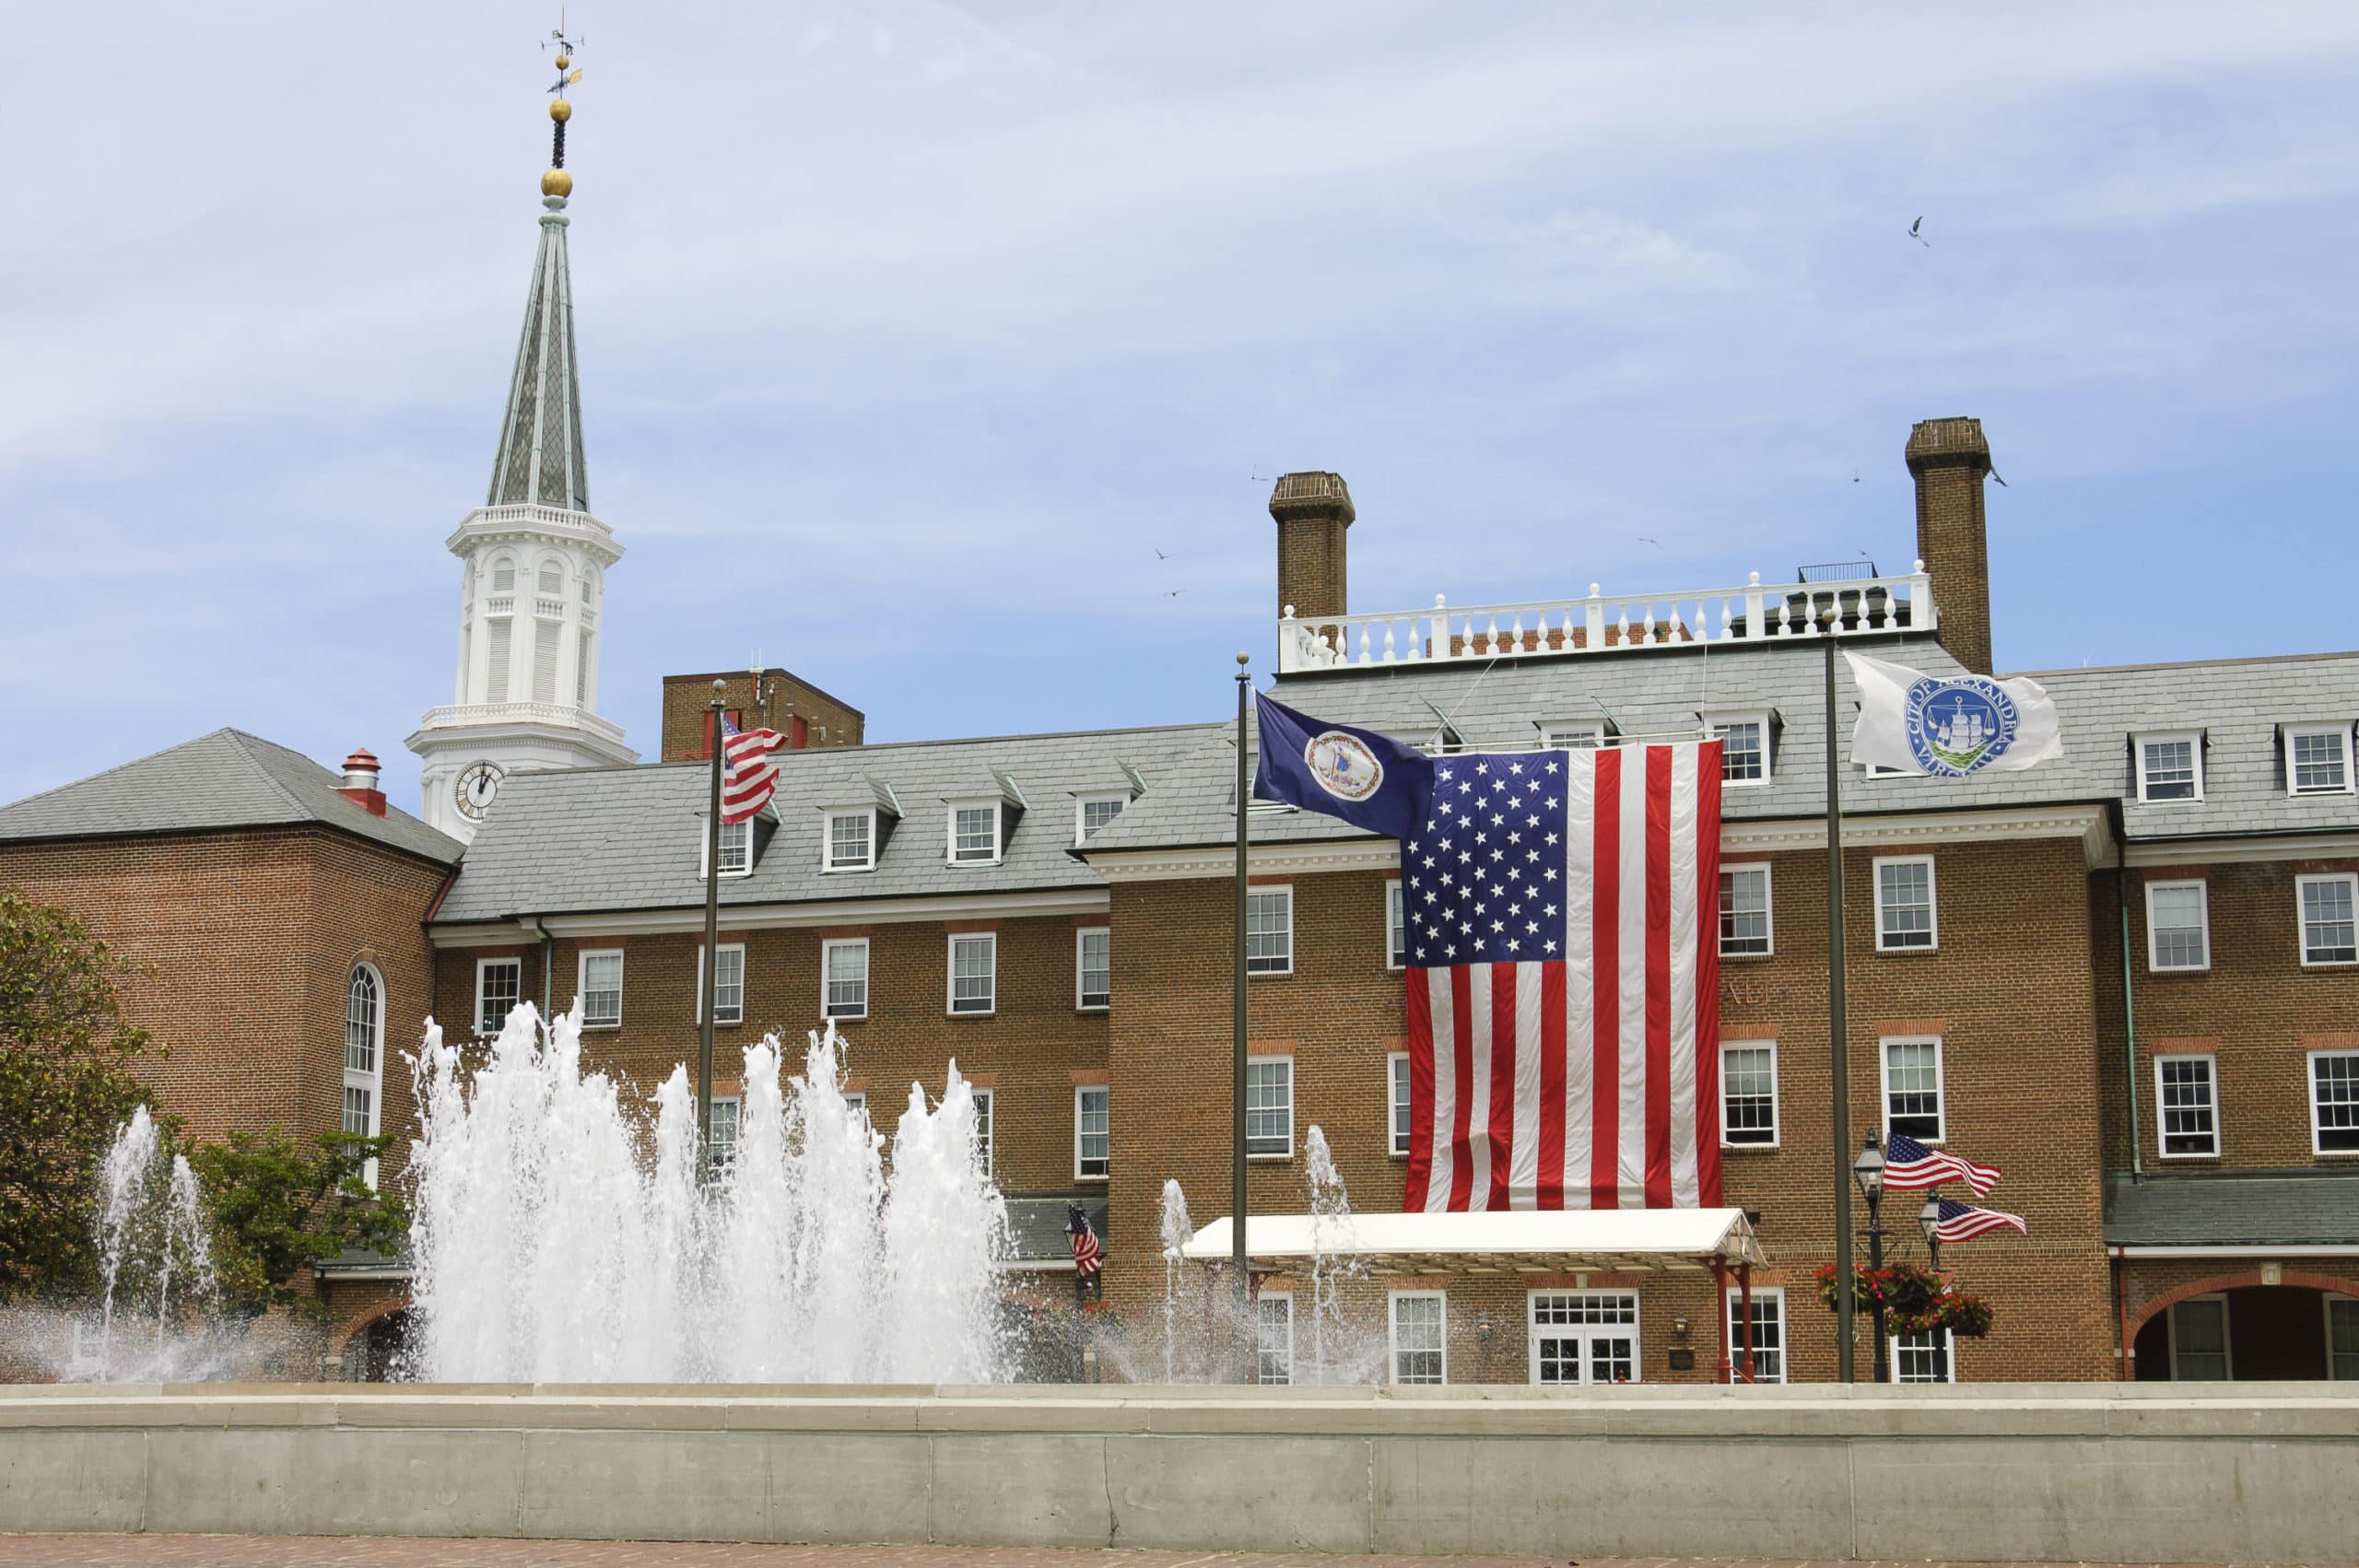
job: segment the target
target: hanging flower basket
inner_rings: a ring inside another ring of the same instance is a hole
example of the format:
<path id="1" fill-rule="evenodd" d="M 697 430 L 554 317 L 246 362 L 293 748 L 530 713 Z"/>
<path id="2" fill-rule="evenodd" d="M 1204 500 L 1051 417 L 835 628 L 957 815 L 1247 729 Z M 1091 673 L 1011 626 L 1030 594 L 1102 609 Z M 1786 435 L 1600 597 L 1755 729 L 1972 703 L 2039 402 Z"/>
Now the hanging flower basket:
<path id="1" fill-rule="evenodd" d="M 1855 1312 L 1872 1313 L 1882 1306 L 1888 1331 L 1901 1336 L 1944 1329 L 1960 1338 L 1980 1338 L 1989 1334 L 1994 1314 L 1985 1299 L 1958 1293 L 1939 1274 L 1909 1263 L 1895 1263 L 1879 1271 L 1856 1264 L 1853 1270 L 1853 1302 Z M 1831 1309 L 1837 1305 L 1837 1270 L 1832 1264 L 1822 1267 L 1816 1274 L 1822 1301 Z"/>

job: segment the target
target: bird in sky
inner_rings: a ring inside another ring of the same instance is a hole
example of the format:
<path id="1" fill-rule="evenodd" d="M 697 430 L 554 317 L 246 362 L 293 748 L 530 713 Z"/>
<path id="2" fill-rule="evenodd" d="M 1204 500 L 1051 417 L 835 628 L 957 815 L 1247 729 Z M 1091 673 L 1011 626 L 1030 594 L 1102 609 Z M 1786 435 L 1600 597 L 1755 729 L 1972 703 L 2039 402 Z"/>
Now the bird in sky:
<path id="1" fill-rule="evenodd" d="M 2003 487 L 2009 487 L 2006 481 L 1993 469 L 1991 473 L 1991 478 Z"/>
<path id="2" fill-rule="evenodd" d="M 1649 544 L 1660 551 L 1665 548 L 1657 539 L 1647 536 L 1637 536 L 1639 542 Z"/>
<path id="3" fill-rule="evenodd" d="M 1156 548 L 1155 553 L 1158 560 L 1166 560 L 1169 558 L 1166 553 L 1157 548 Z"/>
<path id="4" fill-rule="evenodd" d="M 1858 484 L 1861 482 L 1860 476 L 1856 471 L 1851 483 Z"/>
<path id="5" fill-rule="evenodd" d="M 1923 237 L 1920 232 L 1923 217 L 1920 214 L 1913 222 L 1908 231 L 1910 237 L 1918 239 L 1921 244 L 1930 249 L 1930 241 Z"/>
<path id="6" fill-rule="evenodd" d="M 1187 591 L 1184 589 L 1174 589 L 1176 590 L 1164 591 L 1164 596 L 1170 597 L 1176 597 Z"/>

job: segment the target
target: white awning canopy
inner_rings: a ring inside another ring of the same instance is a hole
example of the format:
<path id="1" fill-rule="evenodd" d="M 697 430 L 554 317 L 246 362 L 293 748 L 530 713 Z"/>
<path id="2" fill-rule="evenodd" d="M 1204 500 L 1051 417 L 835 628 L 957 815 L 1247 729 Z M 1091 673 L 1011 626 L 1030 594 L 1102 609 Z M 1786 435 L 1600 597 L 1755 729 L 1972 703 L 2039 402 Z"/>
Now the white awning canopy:
<path id="1" fill-rule="evenodd" d="M 1673 1210 L 1372 1213 L 1335 1221 L 1310 1215 L 1250 1215 L 1247 1226 L 1247 1257 L 1251 1265 L 1277 1268 L 1308 1262 L 1315 1254 L 1356 1258 L 1373 1268 L 1398 1273 L 1532 1273 L 1706 1270 L 1715 1259 L 1762 1266 L 1766 1260 L 1743 1211 L 1736 1209 L 1677 1209 Z M 1225 1216 L 1202 1228 L 1180 1250 L 1184 1259 L 1207 1263 L 1227 1262 L 1232 1254 L 1232 1221 Z"/>

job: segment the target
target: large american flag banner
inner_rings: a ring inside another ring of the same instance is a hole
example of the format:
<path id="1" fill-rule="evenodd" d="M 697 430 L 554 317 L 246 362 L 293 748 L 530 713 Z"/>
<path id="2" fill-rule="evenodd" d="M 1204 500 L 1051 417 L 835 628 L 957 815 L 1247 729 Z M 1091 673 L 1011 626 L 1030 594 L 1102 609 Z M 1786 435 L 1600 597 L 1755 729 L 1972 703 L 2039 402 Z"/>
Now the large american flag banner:
<path id="1" fill-rule="evenodd" d="M 1411 1121 L 1404 1211 L 1718 1207 L 1720 1203 L 1717 910 L 1722 749 L 1719 742 L 1438 757 L 1423 826 L 1402 841 Z"/>
<path id="2" fill-rule="evenodd" d="M 774 792 L 779 773 L 769 755 L 784 742 L 782 734 L 768 728 L 743 731 L 724 715 L 722 720 L 722 821 L 730 825 L 753 818 L 769 802 Z"/>

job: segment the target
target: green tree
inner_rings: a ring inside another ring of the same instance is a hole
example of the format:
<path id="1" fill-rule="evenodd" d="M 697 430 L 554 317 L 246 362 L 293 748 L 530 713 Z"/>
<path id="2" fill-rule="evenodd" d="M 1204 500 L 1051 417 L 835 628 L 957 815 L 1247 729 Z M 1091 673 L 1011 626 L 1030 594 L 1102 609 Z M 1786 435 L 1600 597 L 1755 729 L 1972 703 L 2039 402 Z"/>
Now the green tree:
<path id="1" fill-rule="evenodd" d="M 278 1305 L 321 1318 L 326 1308 L 308 1288 L 310 1271 L 350 1248 L 390 1254 L 399 1250 L 407 1233 L 407 1211 L 396 1197 L 373 1191 L 366 1182 L 367 1166 L 391 1145 L 391 1136 L 368 1137 L 340 1130 L 315 1135 L 308 1144 L 276 1127 L 266 1132 L 233 1131 L 223 1141 L 190 1152 L 214 1229 L 214 1266 L 226 1300 L 252 1311 Z"/>
<path id="2" fill-rule="evenodd" d="M 94 1215 L 97 1189 L 93 1176 L 117 1129 L 147 1095 L 132 1069 L 153 1047 L 147 1033 L 123 1018 L 116 984 L 131 968 L 74 914 L 0 890 L 0 1295 L 86 1288 L 95 1280 Z"/>

